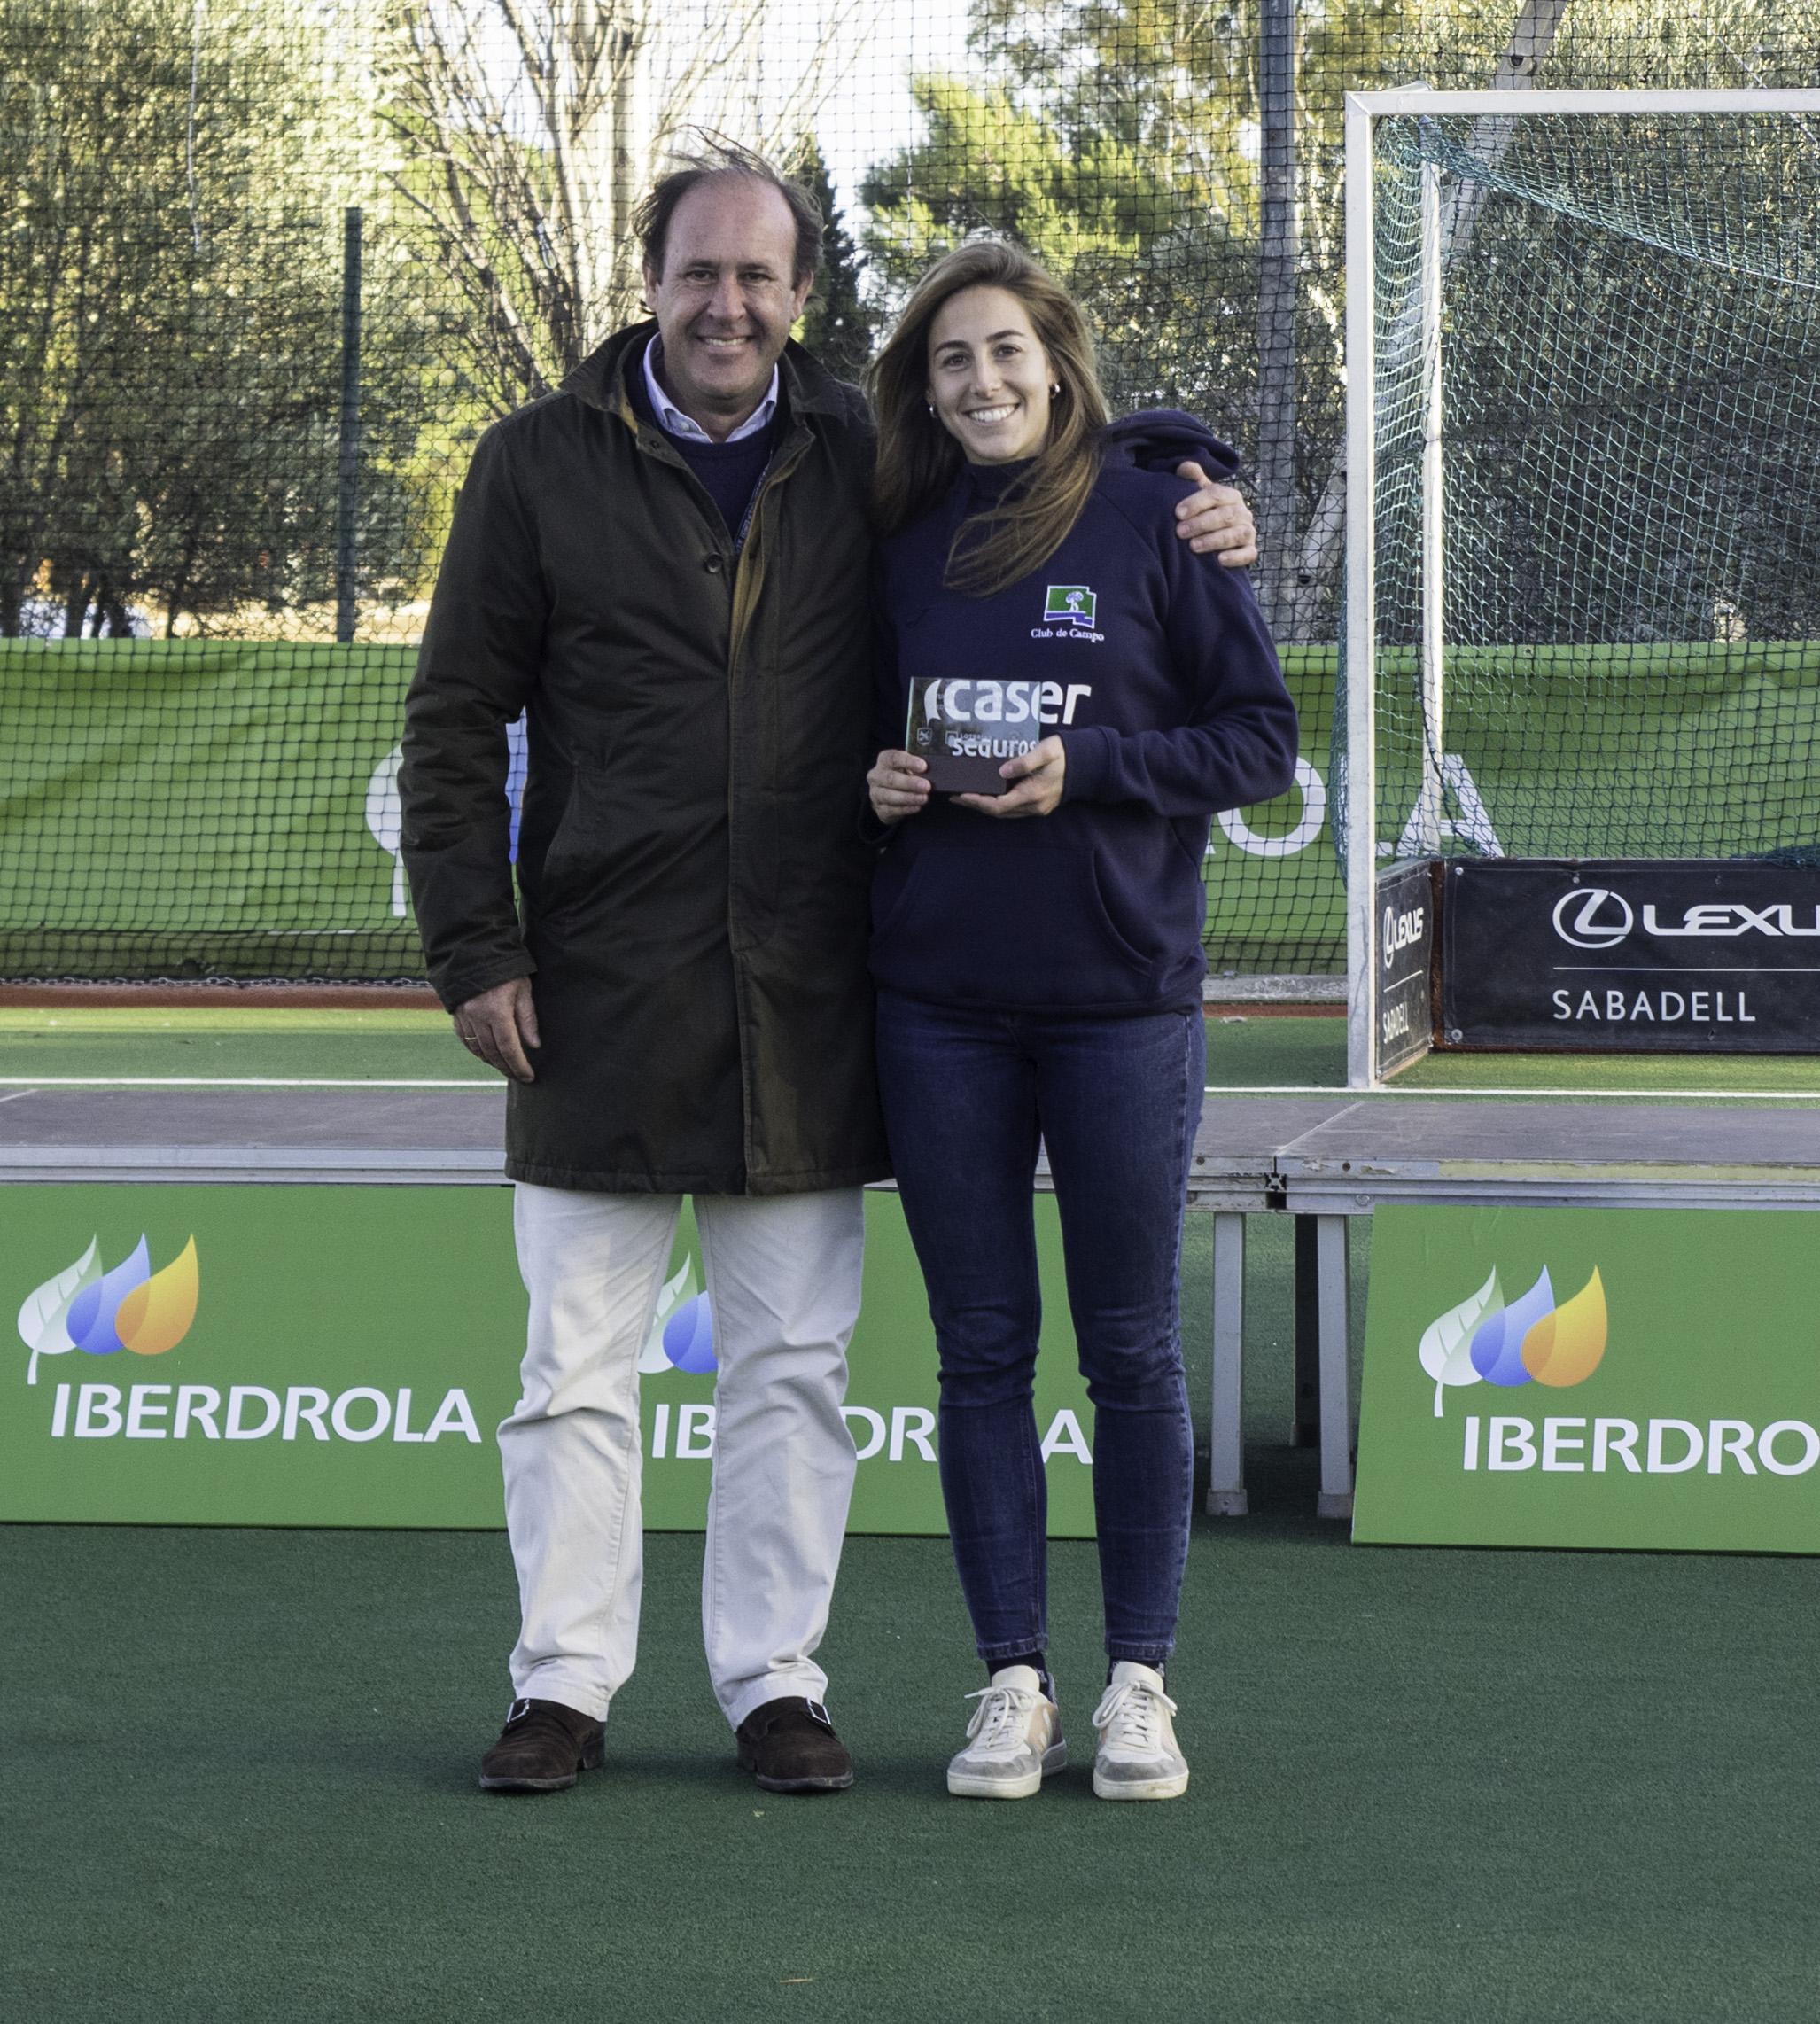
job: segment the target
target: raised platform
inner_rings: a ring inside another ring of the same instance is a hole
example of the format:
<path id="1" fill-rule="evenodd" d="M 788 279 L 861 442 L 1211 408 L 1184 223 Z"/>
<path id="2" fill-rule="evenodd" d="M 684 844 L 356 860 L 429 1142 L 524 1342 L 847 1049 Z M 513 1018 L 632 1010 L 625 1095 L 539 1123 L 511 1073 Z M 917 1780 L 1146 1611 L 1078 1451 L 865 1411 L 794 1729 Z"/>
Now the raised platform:
<path id="1" fill-rule="evenodd" d="M 1554 1104 L 1511 1099 L 1363 1097 L 1337 1092 L 1287 1098 L 1208 1097 L 1203 1112 L 1191 1181 L 1191 1207 L 1268 1207 L 1299 1213 L 1363 1214 L 1385 1201 L 1521 1203 L 1528 1206 L 1656 1205 L 1672 1190 L 1676 1206 L 1820 1207 L 1820 1107 L 1775 1110 L 1629 1103 Z M 1260 1175 L 1264 1200 L 1253 1198 Z"/>
<path id="2" fill-rule="evenodd" d="M 1500 1099 L 1360 1097 L 1337 1092 L 1268 1098 L 1209 1095 L 1198 1133 L 1190 1187 L 1190 1207 L 1362 1214 L 1384 1200 L 1519 1201 L 1533 1205 L 1654 1201 L 1671 1189 L 1679 1206 L 1719 1205 L 1820 1207 L 1820 1108 L 1769 1110 L 1629 1103 L 1552 1104 Z M 499 1184 L 504 1090 L 482 1085 L 471 1090 L 28 1089 L 0 1099 L 0 1179 L 216 1179 Z"/>
<path id="3" fill-rule="evenodd" d="M 506 1095 L 502 1086 L 478 1085 L 471 1090 L 34 1089 L 0 1099 L 0 1181 L 82 1180 L 299 1182 L 505 1184 L 501 1160 Z"/>
<path id="4" fill-rule="evenodd" d="M 1190 1207 L 1215 1213 L 1214 1362 L 1209 1512 L 1220 1516 L 1246 1514 L 1241 1413 L 1244 1215 L 1264 1209 L 1296 1217 L 1295 1383 L 1291 1438 L 1321 1444 L 1320 1515 L 1349 1518 L 1352 1501 L 1349 1220 L 1385 1203 L 1528 1207 L 1820 1209 L 1820 1112 L 1622 1103 L 1560 1105 L 1511 1100 L 1358 1097 L 1338 1094 L 1290 1098 L 1209 1098 L 1203 1112 L 1190 1182 Z"/>

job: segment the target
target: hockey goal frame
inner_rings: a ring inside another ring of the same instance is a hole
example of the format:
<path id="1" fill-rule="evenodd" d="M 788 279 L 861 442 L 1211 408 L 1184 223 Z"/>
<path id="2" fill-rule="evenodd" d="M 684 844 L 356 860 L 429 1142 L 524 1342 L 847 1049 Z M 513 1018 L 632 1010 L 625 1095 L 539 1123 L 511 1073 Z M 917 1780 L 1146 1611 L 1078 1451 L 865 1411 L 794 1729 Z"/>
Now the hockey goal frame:
<path id="1" fill-rule="evenodd" d="M 1373 170 L 1377 121 L 1398 116 L 1466 117 L 1483 122 L 1482 141 L 1495 150 L 1521 118 L 1622 114 L 1820 114 L 1820 90 L 1497 90 L 1443 92 L 1415 86 L 1347 95 L 1345 105 L 1345 307 L 1347 506 L 1344 663 L 1346 719 L 1344 864 L 1347 892 L 1348 1087 L 1381 1090 L 1380 982 L 1375 935 L 1380 866 L 1377 839 L 1375 574 L 1376 263 Z M 1420 664 L 1424 709 L 1437 751 L 1445 700 L 1445 641 L 1443 625 L 1444 443 L 1438 366 L 1443 288 L 1437 185 L 1431 171 L 1423 191 L 1419 300 L 1427 408 L 1422 467 L 1423 619 Z M 1426 808 L 1438 832 L 1443 786 L 1431 753 L 1425 755 L 1418 820 Z"/>

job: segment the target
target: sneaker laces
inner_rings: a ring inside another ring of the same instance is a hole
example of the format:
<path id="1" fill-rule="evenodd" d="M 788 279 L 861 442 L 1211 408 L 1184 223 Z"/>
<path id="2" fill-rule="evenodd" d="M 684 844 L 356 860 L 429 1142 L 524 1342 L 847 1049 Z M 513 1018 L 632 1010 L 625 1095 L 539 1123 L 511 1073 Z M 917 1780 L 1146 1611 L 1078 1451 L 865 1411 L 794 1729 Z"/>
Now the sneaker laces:
<path id="1" fill-rule="evenodd" d="M 1029 1718 L 1043 1697 L 1029 1690 L 999 1685 L 991 1685 L 964 1697 L 979 1702 L 965 1732 L 981 1755 L 1013 1754 L 1029 1744 Z"/>
<path id="2" fill-rule="evenodd" d="M 1160 1709 L 1172 1716 L 1178 1711 L 1177 1703 L 1165 1693 L 1138 1681 L 1127 1680 L 1108 1685 L 1093 1717 L 1093 1727 L 1100 1734 L 1102 1747 L 1114 1751 L 1132 1751 L 1153 1756 L 1163 1748 L 1160 1724 Z"/>

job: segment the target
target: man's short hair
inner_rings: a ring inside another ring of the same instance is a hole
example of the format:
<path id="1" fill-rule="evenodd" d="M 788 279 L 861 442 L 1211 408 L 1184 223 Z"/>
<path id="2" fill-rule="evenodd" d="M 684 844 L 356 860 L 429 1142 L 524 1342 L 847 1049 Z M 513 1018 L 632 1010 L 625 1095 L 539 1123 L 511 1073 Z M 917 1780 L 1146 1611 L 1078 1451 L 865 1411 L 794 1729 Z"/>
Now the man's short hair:
<path id="1" fill-rule="evenodd" d="M 794 283 L 813 278 L 820 266 L 825 222 L 819 201 L 803 183 L 782 172 L 758 154 L 719 136 L 705 135 L 675 156 L 677 166 L 658 181 L 634 210 L 633 223 L 642 245 L 644 261 L 659 277 L 663 275 L 667 230 L 679 203 L 699 184 L 717 177 L 739 176 L 775 189 L 789 206 L 795 227 Z"/>

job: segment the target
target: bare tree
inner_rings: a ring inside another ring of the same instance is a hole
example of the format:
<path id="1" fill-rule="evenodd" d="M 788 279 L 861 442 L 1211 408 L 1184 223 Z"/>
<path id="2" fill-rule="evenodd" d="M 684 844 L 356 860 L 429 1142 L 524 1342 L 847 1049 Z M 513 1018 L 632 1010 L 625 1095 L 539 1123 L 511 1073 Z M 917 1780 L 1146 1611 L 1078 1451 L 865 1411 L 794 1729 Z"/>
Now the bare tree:
<path id="1" fill-rule="evenodd" d="M 861 0 L 824 0 L 812 35 L 798 0 L 785 23 L 782 0 L 394 0 L 385 83 L 386 114 L 400 146 L 393 181 L 466 319 L 457 339 L 484 401 L 501 413 L 551 385 L 637 308 L 642 289 L 630 214 L 683 128 L 711 128 L 779 160 L 794 160 L 873 17 Z"/>
<path id="2" fill-rule="evenodd" d="M 1343 437 L 1302 537 L 1292 581 L 1279 595 L 1276 614 L 1280 638 L 1300 642 L 1331 636 L 1338 616 L 1336 588 L 1345 536 L 1347 465 Z M 1525 0 L 1489 84 L 1493 90 L 1529 90 L 1556 37 L 1570 0 Z M 1468 247 L 1484 194 L 1477 189 L 1451 210 L 1444 223 L 1444 261 L 1458 258 Z M 1477 121 L 1473 150 L 1490 160 L 1507 145 L 1512 122 L 1507 120 Z"/>

